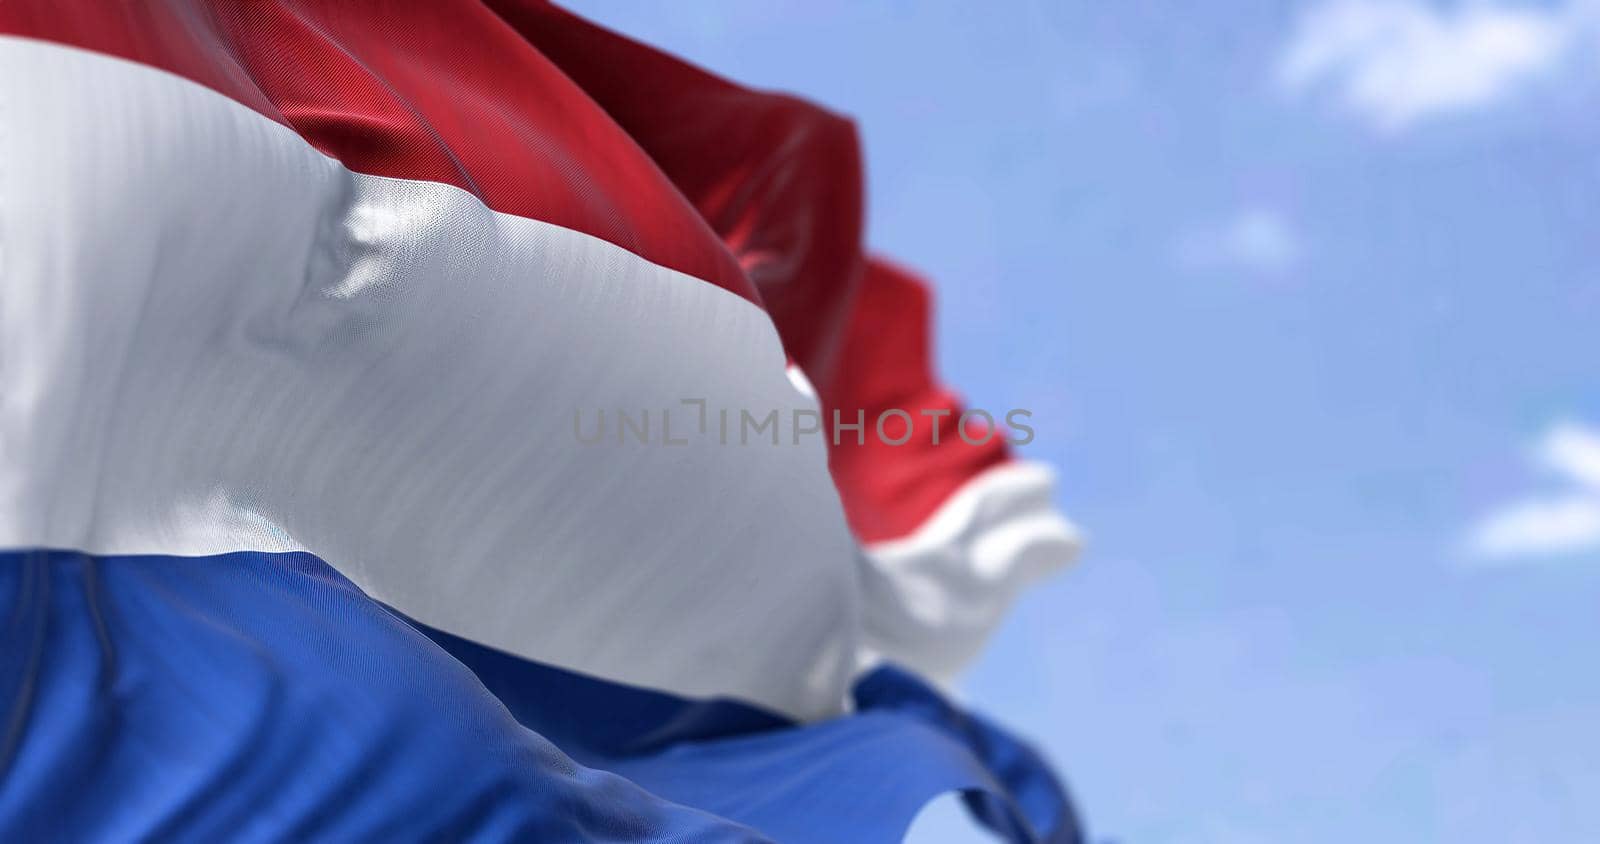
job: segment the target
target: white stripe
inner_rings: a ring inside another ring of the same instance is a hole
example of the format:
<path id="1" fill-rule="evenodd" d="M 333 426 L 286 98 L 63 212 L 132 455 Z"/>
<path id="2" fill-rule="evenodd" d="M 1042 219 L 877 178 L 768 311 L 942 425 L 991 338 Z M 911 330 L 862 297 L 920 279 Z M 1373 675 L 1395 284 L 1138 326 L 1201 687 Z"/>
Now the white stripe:
<path id="1" fill-rule="evenodd" d="M 703 436 L 682 447 L 578 445 L 573 411 L 677 407 L 684 397 L 758 411 L 814 406 L 789 385 L 777 335 L 762 310 L 735 295 L 569 229 L 493 212 L 456 187 L 352 174 L 289 130 L 210 90 L 158 70 L 70 48 L 4 37 L 0 54 L 0 545 L 68 547 L 101 553 L 207 554 L 227 551 L 309 549 L 374 595 L 425 622 L 526 657 L 681 694 L 734 696 L 806 718 L 839 711 L 859 641 L 859 570 L 817 436 L 798 446 L 723 446 Z"/>
<path id="2" fill-rule="evenodd" d="M 947 682 L 978 653 L 1021 589 L 1073 559 L 1081 544 L 1078 530 L 1056 511 L 1053 501 L 1054 472 L 1039 463 L 1007 463 L 972 478 L 909 536 L 866 547 L 864 667 L 886 658 Z"/>

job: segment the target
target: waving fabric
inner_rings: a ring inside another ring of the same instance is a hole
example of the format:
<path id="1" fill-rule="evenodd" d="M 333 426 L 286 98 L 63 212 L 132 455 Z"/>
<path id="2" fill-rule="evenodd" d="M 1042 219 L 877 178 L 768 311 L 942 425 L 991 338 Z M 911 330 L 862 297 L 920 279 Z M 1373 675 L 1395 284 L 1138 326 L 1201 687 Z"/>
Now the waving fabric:
<path id="1" fill-rule="evenodd" d="M 926 287 L 862 248 L 860 154 L 850 122 L 796 99 L 747 90 L 541 3 L 175 0 L 136 4 L 0 2 L 0 550 L 0 840 L 701 840 L 892 841 L 931 796 L 959 790 L 982 823 L 1014 841 L 1077 841 L 1077 826 L 1061 787 L 1039 756 L 992 725 L 951 706 L 919 674 L 943 681 L 974 653 L 1018 588 L 1070 558 L 1076 535 L 1051 505 L 1049 472 L 1014 459 L 1000 437 L 888 448 L 802 429 L 797 421 L 904 407 L 962 414 L 959 399 L 932 374 Z M 778 420 L 751 438 L 744 417 Z"/>

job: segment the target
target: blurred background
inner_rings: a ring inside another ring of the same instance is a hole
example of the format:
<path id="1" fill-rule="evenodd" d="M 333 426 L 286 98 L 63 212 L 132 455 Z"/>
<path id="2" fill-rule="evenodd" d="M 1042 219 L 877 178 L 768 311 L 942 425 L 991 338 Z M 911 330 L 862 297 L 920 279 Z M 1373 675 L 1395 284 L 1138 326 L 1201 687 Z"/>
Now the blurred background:
<path id="1" fill-rule="evenodd" d="M 1033 409 L 1037 439 L 1022 452 L 1062 470 L 1061 505 L 1090 535 L 1078 566 L 1025 596 L 960 690 L 974 705 L 1033 738 L 1066 775 L 1097 842 L 1589 842 L 1600 832 L 1600 235 L 1600 4 L 1323 0 L 1309 2 L 679 3 L 570 2 L 573 10 L 752 86 L 792 91 L 856 118 L 868 153 L 870 242 L 928 275 L 938 288 L 942 371 L 976 406 Z M 926 841 L 971 840 L 952 803 L 925 812 L 913 836 Z"/>

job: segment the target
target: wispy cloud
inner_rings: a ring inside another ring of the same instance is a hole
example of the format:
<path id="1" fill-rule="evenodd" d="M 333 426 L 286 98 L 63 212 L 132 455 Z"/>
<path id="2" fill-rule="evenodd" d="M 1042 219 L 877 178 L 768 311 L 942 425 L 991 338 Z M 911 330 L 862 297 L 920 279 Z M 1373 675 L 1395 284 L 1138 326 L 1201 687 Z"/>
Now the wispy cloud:
<path id="1" fill-rule="evenodd" d="M 1570 480 L 1600 494 L 1600 432 L 1576 423 L 1568 422 L 1556 426 L 1545 436 L 1537 453 L 1542 465 L 1555 472 L 1566 476 Z"/>
<path id="2" fill-rule="evenodd" d="M 1400 130 L 1428 117 L 1492 106 L 1507 99 L 1534 80 L 1559 68 L 1579 45 L 1593 44 L 1598 19 L 1595 2 L 1584 0 L 1538 7 L 1482 2 L 1442 6 L 1421 0 L 1327 0 L 1305 12 L 1278 65 L 1279 80 L 1290 92 L 1329 91 L 1347 108 L 1386 132 Z"/>
<path id="3" fill-rule="evenodd" d="M 1178 243 L 1178 258 L 1186 265 L 1199 268 L 1235 268 L 1267 273 L 1280 273 L 1297 265 L 1302 252 L 1301 239 L 1294 227 L 1281 213 L 1268 208 L 1252 207 L 1241 210 L 1220 224 L 1195 229 Z"/>
<path id="4" fill-rule="evenodd" d="M 1565 479 L 1567 488 L 1559 492 L 1528 497 L 1513 502 L 1483 519 L 1469 534 L 1466 547 L 1471 556 L 1483 560 L 1506 561 L 1600 550 L 1600 431 L 1571 421 L 1551 427 L 1535 446 L 1532 457 L 1538 466 Z"/>

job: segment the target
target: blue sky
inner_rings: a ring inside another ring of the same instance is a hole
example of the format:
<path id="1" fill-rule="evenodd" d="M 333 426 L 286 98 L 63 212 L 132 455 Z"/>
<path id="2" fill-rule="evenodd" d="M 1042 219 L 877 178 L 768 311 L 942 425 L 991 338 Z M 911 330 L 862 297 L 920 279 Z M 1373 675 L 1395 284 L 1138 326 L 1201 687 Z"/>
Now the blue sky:
<path id="1" fill-rule="evenodd" d="M 939 290 L 943 371 L 977 406 L 1033 408 L 1038 436 L 1025 453 L 1062 469 L 1061 503 L 1091 537 L 1079 566 L 1027 596 L 962 686 L 973 703 L 1036 739 L 1069 778 L 1098 842 L 1573 842 L 1600 840 L 1600 379 L 1600 9 L 1593 3 L 1239 2 L 1013 3 L 981 11 L 970 3 L 729 3 L 574 2 L 576 10 L 752 85 L 797 92 L 857 118 L 868 150 L 871 243 L 932 276 Z"/>

